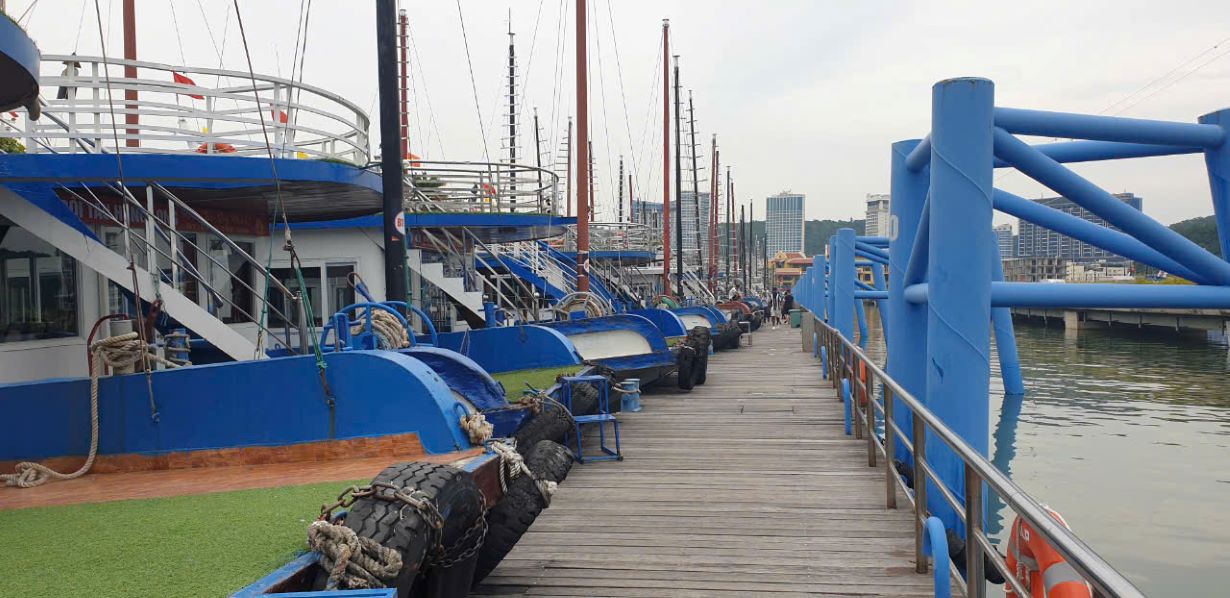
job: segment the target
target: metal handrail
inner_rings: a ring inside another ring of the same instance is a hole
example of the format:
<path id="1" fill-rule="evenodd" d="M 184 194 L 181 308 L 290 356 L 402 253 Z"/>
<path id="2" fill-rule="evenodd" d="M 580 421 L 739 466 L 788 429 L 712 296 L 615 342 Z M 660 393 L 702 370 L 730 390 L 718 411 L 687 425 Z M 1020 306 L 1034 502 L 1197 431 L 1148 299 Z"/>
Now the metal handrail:
<path id="1" fill-rule="evenodd" d="M 933 413 L 878 366 L 856 345 L 823 320 L 815 319 L 820 342 L 826 350 L 828 379 L 836 386 L 841 379 L 858 393 L 852 399 L 856 435 L 868 442 L 868 465 L 875 468 L 877 452 L 886 458 L 887 508 L 896 508 L 896 487 L 901 486 L 908 498 L 911 494 L 891 464 L 896 442 L 902 442 L 914 461 L 913 490 L 917 569 L 919 573 L 926 573 L 927 562 L 923 552 L 924 525 L 928 514 L 926 502 L 928 478 L 934 480 L 946 500 L 965 523 L 966 567 L 967 574 L 966 595 L 972 598 L 985 596 L 984 553 L 1020 597 L 1032 595 L 1017 579 L 984 531 L 982 507 L 984 485 L 1038 533 L 1103 597 L 1144 597 L 1143 593 L 1072 532 L 1053 518 L 1045 508 L 948 427 Z M 958 500 L 938 478 L 926 460 L 927 430 L 947 445 L 964 464 L 965 484 L 963 501 Z M 912 443 L 893 420 L 893 398 L 900 401 L 910 410 Z M 875 411 L 883 414 L 885 433 L 883 439 L 875 432 Z M 884 389 L 883 405 L 878 404 L 874 397 L 877 379 Z M 868 373 L 865 382 L 855 373 L 864 370 Z M 864 411 L 862 404 L 864 400 L 872 409 Z"/>
<path id="2" fill-rule="evenodd" d="M 27 119 L 25 132 L 0 131 L 1 137 L 25 137 L 29 151 L 40 151 L 31 141 L 41 139 L 59 151 L 105 152 L 116 137 L 124 141 L 135 140 L 139 146 L 122 148 L 126 153 L 200 153 L 214 155 L 266 155 L 265 131 L 269 133 L 275 155 L 285 158 L 300 157 L 340 160 L 363 166 L 371 159 L 368 136 L 369 118 L 359 106 L 331 92 L 292 80 L 240 71 L 171 65 L 151 62 L 86 56 L 43 55 L 44 73 L 65 73 L 43 76 L 42 87 L 50 92 L 64 90 L 67 98 L 44 97 L 42 113 L 50 115 L 51 125 Z M 195 85 L 175 82 L 174 74 L 194 75 Z M 138 77 L 124 77 L 123 67 L 137 67 Z M 126 123 L 121 115 L 139 115 L 139 123 Z M 126 100 L 123 91 L 138 91 L 138 99 Z M 214 86 L 206 85 L 206 77 L 215 78 Z"/>
<path id="3" fill-rule="evenodd" d="M 489 213 L 554 214 L 558 205 L 558 175 L 546 169 L 530 165 L 486 162 L 450 161 L 412 159 L 404 162 L 405 180 L 412 191 L 407 193 L 408 207 L 411 211 L 430 211 L 450 213 Z"/>

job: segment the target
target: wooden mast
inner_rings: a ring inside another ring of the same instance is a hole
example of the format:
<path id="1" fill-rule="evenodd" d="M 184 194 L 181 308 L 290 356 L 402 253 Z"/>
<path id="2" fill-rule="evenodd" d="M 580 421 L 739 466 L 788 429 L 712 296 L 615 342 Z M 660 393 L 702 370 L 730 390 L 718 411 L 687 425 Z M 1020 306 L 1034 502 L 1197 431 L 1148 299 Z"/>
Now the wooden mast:
<path id="1" fill-rule="evenodd" d="M 577 167 L 578 171 L 577 216 L 577 280 L 576 287 L 578 292 L 588 292 L 589 288 L 588 260 L 589 248 L 589 190 L 587 183 L 590 177 L 588 170 L 590 161 L 588 144 L 587 81 L 586 16 L 586 0 L 576 0 L 576 78 L 577 130 L 586 136 L 585 141 L 577 144 L 578 152 Z"/>
<path id="2" fill-rule="evenodd" d="M 124 53 L 125 60 L 136 61 L 137 56 L 135 12 L 135 0 L 124 0 L 123 5 Z M 138 101 L 138 92 L 134 87 L 137 76 L 137 70 L 135 66 L 124 66 L 124 78 L 129 81 L 124 92 L 126 103 L 125 121 L 127 125 L 134 126 L 139 124 L 138 106 L 134 103 Z M 140 142 L 137 137 L 140 133 L 140 129 L 135 127 L 126 129 L 127 138 L 124 144 L 128 147 L 140 147 Z"/>

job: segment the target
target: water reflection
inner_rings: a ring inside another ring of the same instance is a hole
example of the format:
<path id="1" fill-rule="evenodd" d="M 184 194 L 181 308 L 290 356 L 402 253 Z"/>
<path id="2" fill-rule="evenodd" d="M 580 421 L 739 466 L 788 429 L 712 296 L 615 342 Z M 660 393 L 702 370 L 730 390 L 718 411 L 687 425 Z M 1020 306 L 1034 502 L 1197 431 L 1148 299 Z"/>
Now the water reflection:
<path id="1" fill-rule="evenodd" d="M 1230 453 L 1230 355 L 1225 346 L 1167 335 L 1145 334 L 1133 329 L 1081 330 L 1078 334 L 1017 322 L 1017 338 L 1027 395 L 1004 397 L 996 356 L 992 358 L 991 441 L 993 462 L 1031 494 L 1061 512 L 1079 535 L 1149 595 L 1224 596 L 1230 581 L 1230 513 Z M 991 503 L 990 530 L 1002 542 L 1011 519 L 1001 504 Z M 884 347 L 871 311 L 869 354 L 882 362 Z"/>

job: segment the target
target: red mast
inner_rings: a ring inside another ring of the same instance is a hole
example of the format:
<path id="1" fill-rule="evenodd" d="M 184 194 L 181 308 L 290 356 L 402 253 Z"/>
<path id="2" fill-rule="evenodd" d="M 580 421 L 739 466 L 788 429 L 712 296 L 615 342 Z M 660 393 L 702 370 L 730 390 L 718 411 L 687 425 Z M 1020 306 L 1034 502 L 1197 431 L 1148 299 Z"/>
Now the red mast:
<path id="1" fill-rule="evenodd" d="M 588 260 L 589 246 L 589 190 L 586 183 L 589 179 L 589 153 L 588 135 L 584 143 L 578 143 L 577 176 L 578 181 L 577 204 L 577 291 L 585 292 L 589 290 Z M 576 77 L 577 131 L 581 134 L 585 134 L 589 131 L 587 109 L 587 64 L 586 31 L 586 0 L 576 0 Z"/>
<path id="2" fill-rule="evenodd" d="M 664 18 L 663 23 L 663 137 L 663 183 L 664 187 L 662 220 L 663 224 L 663 286 L 664 294 L 671 295 L 670 272 L 671 249 L 670 236 L 670 182 L 671 178 L 670 165 L 670 101 L 669 20 Z"/>
<path id="3" fill-rule="evenodd" d="M 409 148 L 408 105 L 408 34 L 407 29 L 408 23 L 406 9 L 401 9 L 399 13 L 400 60 L 401 113 L 400 117 L 401 129 L 401 152 L 403 160 L 409 160 L 411 156 Z"/>
<path id="4" fill-rule="evenodd" d="M 135 0 L 123 0 L 124 59 L 136 61 L 137 57 L 135 11 Z M 133 66 L 124 66 L 124 78 L 128 80 L 125 91 L 126 109 L 125 121 L 127 125 L 139 125 L 139 117 L 135 103 L 138 99 L 138 91 L 131 87 L 137 78 L 137 69 Z M 129 128 L 125 130 L 128 137 L 125 143 L 126 147 L 139 147 L 140 143 L 136 136 L 140 134 L 139 128 Z"/>

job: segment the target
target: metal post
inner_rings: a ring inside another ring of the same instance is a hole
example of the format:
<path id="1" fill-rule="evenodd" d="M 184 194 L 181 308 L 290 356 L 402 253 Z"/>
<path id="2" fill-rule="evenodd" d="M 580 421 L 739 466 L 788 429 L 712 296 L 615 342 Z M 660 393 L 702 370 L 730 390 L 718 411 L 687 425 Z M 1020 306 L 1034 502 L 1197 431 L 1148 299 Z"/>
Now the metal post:
<path id="1" fill-rule="evenodd" d="M 573 208 L 572 197 L 572 131 L 573 125 L 571 117 L 568 120 L 568 131 L 566 141 L 565 159 L 566 163 L 566 191 L 564 201 L 566 209 L 566 216 L 571 217 Z"/>
<path id="2" fill-rule="evenodd" d="M 619 158 L 618 194 L 617 201 L 618 207 L 617 222 L 623 223 L 624 218 L 624 206 L 623 202 L 624 192 L 624 162 L 623 157 L 621 154 Z"/>
<path id="3" fill-rule="evenodd" d="M 983 502 L 982 481 L 971 465 L 967 463 L 964 469 L 965 486 L 964 491 L 966 527 L 965 542 L 967 598 L 983 598 L 985 594 L 985 580 L 984 561 L 981 544 L 976 540 L 983 527 Z"/>
<path id="4" fill-rule="evenodd" d="M 887 374 L 914 397 L 926 397 L 926 354 L 927 318 L 925 305 L 909 304 L 904 299 L 905 277 L 925 203 L 930 173 L 926 168 L 916 172 L 907 167 L 906 158 L 921 141 L 916 139 L 893 143 L 892 150 L 890 215 L 888 235 L 890 241 L 888 286 L 889 296 L 883 316 L 887 328 L 894 332 L 886 338 L 886 353 L 894 357 L 887 364 Z M 896 423 L 910 442 L 914 442 L 913 431 L 909 425 L 911 410 L 902 403 L 896 413 Z M 893 454 L 894 459 L 909 466 L 913 458 L 903 445 Z"/>
<path id="5" fill-rule="evenodd" d="M 864 380 L 864 411 L 866 431 L 868 458 L 868 467 L 877 467 L 875 424 L 876 420 L 875 397 L 875 376 L 872 372 L 864 370 L 866 374 L 861 376 Z"/>
<path id="6" fill-rule="evenodd" d="M 704 254 L 702 250 L 701 237 L 700 204 L 697 159 L 697 148 L 695 134 L 695 120 L 692 90 L 689 90 L 689 128 L 691 152 L 691 160 L 693 199 L 693 209 L 695 218 L 697 258 L 698 272 L 704 261 Z"/>
<path id="7" fill-rule="evenodd" d="M 378 0 L 376 7 L 376 23 L 378 70 L 378 83 L 380 100 L 381 153 L 383 207 L 384 266 L 386 298 L 393 301 L 405 301 L 407 297 L 405 268 L 407 259 L 403 197 L 403 165 L 399 154 L 400 138 L 399 98 L 397 81 L 396 0 Z"/>
<path id="8" fill-rule="evenodd" d="M 586 0 L 576 0 L 576 99 L 578 140 L 583 134 L 585 142 L 577 144 L 579 151 L 577 162 L 578 175 L 577 214 L 577 280 L 576 287 L 579 292 L 589 292 L 588 256 L 589 252 L 589 190 L 586 183 L 589 179 L 588 112 L 587 83 Z"/>
<path id="9" fill-rule="evenodd" d="M 539 120 L 536 106 L 533 111 L 534 129 L 534 137 L 537 172 L 536 171 L 538 189 L 537 193 L 538 201 L 538 210 L 543 212 L 543 184 L 542 157 Z"/>
<path id="10" fill-rule="evenodd" d="M 733 207 L 734 203 L 733 188 L 733 184 L 731 178 L 730 166 L 727 166 L 726 175 L 727 197 L 726 201 L 725 260 L 725 281 L 727 285 L 732 285 L 731 274 L 731 252 L 733 248 Z"/>
<path id="11" fill-rule="evenodd" d="M 1216 147 L 1205 150 L 1205 160 L 1209 178 L 1222 258 L 1230 262 L 1230 108 L 1200 116 L 1199 123 L 1217 125 L 1228 131 L 1227 141 Z"/>
<path id="12" fill-rule="evenodd" d="M 893 407 L 894 399 L 892 389 L 886 384 L 884 388 L 885 451 L 886 457 L 885 469 L 886 475 L 886 509 L 897 509 L 896 492 L 896 472 L 892 462 L 892 457 L 895 453 L 896 435 L 894 431 L 894 418 Z"/>
<path id="13" fill-rule="evenodd" d="M 926 406 L 981 455 L 987 456 L 988 443 L 992 253 L 995 242 L 992 232 L 993 124 L 994 85 L 988 79 L 960 78 L 938 82 L 933 88 L 930 224 L 928 278 L 938 283 L 930 288 L 928 313 Z M 964 466 L 962 460 L 942 443 L 929 462 L 939 478 L 954 493 L 963 488 Z M 948 528 L 961 533 L 963 523 L 943 497 L 934 502 L 934 512 Z"/>
<path id="14" fill-rule="evenodd" d="M 926 433 L 924 421 L 911 410 L 908 414 L 913 441 L 913 487 L 915 498 L 914 520 L 915 536 L 916 572 L 921 574 L 926 573 L 928 569 L 927 558 L 924 553 L 924 522 L 928 515 L 927 487 L 928 483 L 922 464 L 926 462 Z"/>

